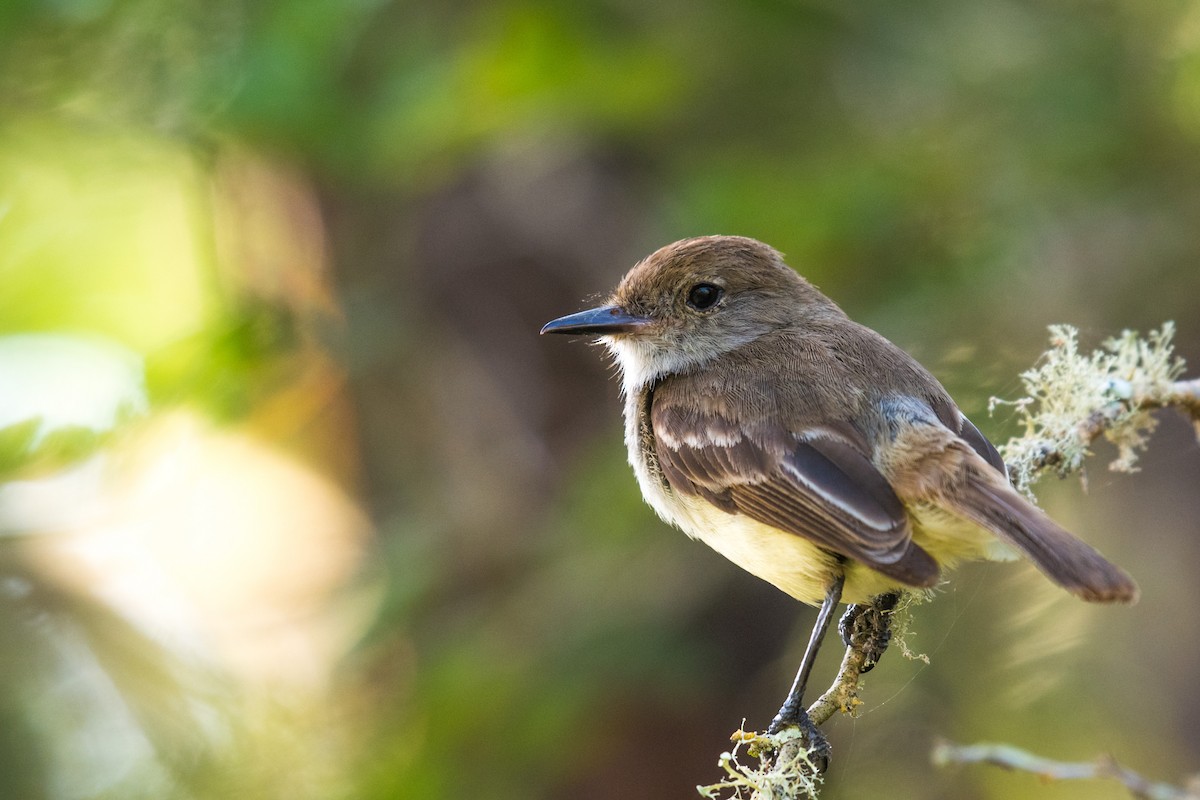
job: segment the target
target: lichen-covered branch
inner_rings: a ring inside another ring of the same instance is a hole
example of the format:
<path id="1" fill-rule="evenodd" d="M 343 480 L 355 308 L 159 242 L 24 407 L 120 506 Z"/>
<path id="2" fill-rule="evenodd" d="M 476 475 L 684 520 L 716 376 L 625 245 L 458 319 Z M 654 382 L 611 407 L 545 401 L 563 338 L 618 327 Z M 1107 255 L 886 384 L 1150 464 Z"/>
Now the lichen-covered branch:
<path id="1" fill-rule="evenodd" d="M 1077 329 L 1064 325 L 1051 326 L 1051 347 L 1036 366 L 1021 375 L 1026 396 L 1013 401 L 992 398 L 989 411 L 1002 404 L 1016 407 L 1026 431 L 999 448 L 1009 468 L 1013 483 L 1024 492 L 1045 472 L 1054 469 L 1061 477 L 1081 470 L 1092 444 L 1102 436 L 1115 445 L 1119 453 L 1109 469 L 1134 472 L 1139 453 L 1144 449 L 1156 423 L 1151 411 L 1172 406 L 1191 418 L 1200 437 L 1200 379 L 1180 381 L 1185 362 L 1173 353 L 1174 323 L 1166 322 L 1161 329 L 1142 336 L 1127 330 L 1088 355 L 1079 352 Z"/>
<path id="2" fill-rule="evenodd" d="M 798 728 L 788 728 L 778 734 L 759 734 L 740 730 L 732 736 L 733 748 L 721 754 L 718 763 L 727 777 L 716 784 L 696 787 L 700 795 L 711 800 L 815 800 L 822 777 L 803 743 Z M 741 763 L 739 759 L 744 746 L 747 755 L 757 760 L 757 765 Z"/>
<path id="3" fill-rule="evenodd" d="M 831 685 L 808 709 L 808 715 L 814 724 L 821 725 L 827 721 L 837 712 L 852 714 L 861 703 L 858 695 L 859 681 L 868 657 L 861 648 L 851 646 L 846 648 L 837 676 Z"/>
<path id="4" fill-rule="evenodd" d="M 710 799 L 725 798 L 729 800 L 815 800 L 825 765 L 822 760 L 813 758 L 800 728 L 790 727 L 774 735 L 740 731 L 733 734 L 733 750 L 721 754 L 718 762 L 728 777 L 717 784 L 697 787 L 701 795 Z M 858 696 L 861 675 L 879 654 L 878 645 L 869 635 L 858 638 L 851 637 L 852 642 L 846 649 L 837 675 L 832 684 L 807 710 L 810 721 L 818 726 L 826 722 L 837 712 L 853 715 L 861 704 Z M 886 627 L 894 613 L 890 604 L 884 613 L 872 618 L 873 623 Z M 738 758 L 744 745 L 748 756 L 757 759 L 757 764 L 742 764 Z"/>
<path id="5" fill-rule="evenodd" d="M 1039 756 L 1009 745 L 986 743 L 970 745 L 958 745 L 942 741 L 935 744 L 932 759 L 935 765 L 942 766 L 953 764 L 990 764 L 1010 770 L 1030 773 L 1044 780 L 1052 781 L 1090 779 L 1107 779 L 1117 781 L 1129 791 L 1132 797 L 1142 800 L 1200 800 L 1200 786 L 1194 778 L 1188 789 L 1154 782 L 1122 766 L 1109 756 L 1103 756 L 1091 762 L 1059 762 Z"/>
<path id="6" fill-rule="evenodd" d="M 758 769 L 741 769 L 740 777 L 748 780 L 749 800 L 801 800 L 805 798 L 816 798 L 825 763 L 816 764 L 810 755 L 806 742 L 798 729 L 789 728 L 776 735 L 750 735 L 748 753 L 761 759 Z M 869 658 L 863 649 L 852 645 L 846 648 L 837 676 L 829 688 L 808 708 L 809 719 L 816 725 L 825 724 L 837 711 L 852 715 L 861 702 L 858 697 L 859 679 Z M 742 794 L 733 794 L 733 798 L 742 798 Z"/>

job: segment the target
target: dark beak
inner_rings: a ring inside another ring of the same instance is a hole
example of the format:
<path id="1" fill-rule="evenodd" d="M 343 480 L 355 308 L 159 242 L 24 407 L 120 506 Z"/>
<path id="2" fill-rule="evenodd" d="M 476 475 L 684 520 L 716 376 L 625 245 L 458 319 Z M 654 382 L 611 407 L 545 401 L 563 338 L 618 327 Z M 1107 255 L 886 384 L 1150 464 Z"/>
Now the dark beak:
<path id="1" fill-rule="evenodd" d="M 617 306 L 606 306 L 565 316 L 549 322 L 542 327 L 540 334 L 553 333 L 585 335 L 608 335 L 634 332 L 653 322 L 649 318 L 632 315 Z"/>

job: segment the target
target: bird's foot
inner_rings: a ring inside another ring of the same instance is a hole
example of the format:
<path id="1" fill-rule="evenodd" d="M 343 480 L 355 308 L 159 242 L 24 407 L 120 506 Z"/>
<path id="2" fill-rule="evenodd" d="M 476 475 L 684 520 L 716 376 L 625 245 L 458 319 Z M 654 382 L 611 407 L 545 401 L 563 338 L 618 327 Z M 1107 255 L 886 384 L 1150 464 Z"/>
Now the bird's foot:
<path id="1" fill-rule="evenodd" d="M 819 727 L 812 721 L 803 705 L 786 703 L 773 720 L 767 730 L 768 735 L 775 736 L 791 728 L 798 729 L 803 750 L 807 753 L 807 758 L 816 774 L 823 774 L 827 769 L 831 753 L 829 742 Z"/>
<path id="2" fill-rule="evenodd" d="M 869 672 L 880 659 L 887 648 L 891 638 L 891 617 L 899 601 L 899 595 L 895 593 L 886 593 L 877 596 L 868 603 L 850 605 L 840 621 L 838 629 L 843 641 L 847 647 L 856 649 L 863 653 L 865 657 L 860 673 Z"/>

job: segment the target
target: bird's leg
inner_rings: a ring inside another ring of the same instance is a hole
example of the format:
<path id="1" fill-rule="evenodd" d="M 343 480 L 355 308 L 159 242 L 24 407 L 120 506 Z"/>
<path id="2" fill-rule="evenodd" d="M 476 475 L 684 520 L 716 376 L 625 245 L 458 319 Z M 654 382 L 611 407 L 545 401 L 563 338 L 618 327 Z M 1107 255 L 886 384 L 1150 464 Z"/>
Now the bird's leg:
<path id="1" fill-rule="evenodd" d="M 866 673 L 874 667 L 888 647 L 892 633 L 890 625 L 892 615 L 899 600 L 899 595 L 893 591 L 876 596 L 868 603 L 851 605 L 839 621 L 839 632 L 843 641 L 847 647 L 859 650 L 864 656 L 864 661 L 859 673 Z"/>
<path id="2" fill-rule="evenodd" d="M 801 728 L 807 740 L 809 750 L 827 762 L 828 757 L 828 743 L 818 727 L 809 719 L 803 700 L 806 685 L 823 638 L 830 624 L 834 610 L 840 599 L 845 578 L 840 575 L 828 589 L 820 609 L 795 680 L 787 698 L 768 728 L 768 734 L 776 734 L 788 727 L 795 726 Z"/>

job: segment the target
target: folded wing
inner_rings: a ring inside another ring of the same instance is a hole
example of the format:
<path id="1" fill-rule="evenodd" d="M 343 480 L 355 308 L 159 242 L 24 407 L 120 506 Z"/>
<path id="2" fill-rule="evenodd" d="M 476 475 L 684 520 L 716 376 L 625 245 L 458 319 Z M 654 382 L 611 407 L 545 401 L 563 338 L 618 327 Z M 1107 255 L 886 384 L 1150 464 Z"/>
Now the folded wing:
<path id="1" fill-rule="evenodd" d="M 937 562 L 912 541 L 910 523 L 903 504 L 866 454 L 866 445 L 854 430 L 820 427 L 794 433 L 766 425 L 747 431 L 715 412 L 698 413 L 692 408 L 656 404 L 651 414 L 659 465 L 674 491 L 703 498 L 731 514 L 742 514 L 778 529 L 802 537 L 834 553 L 862 563 L 909 586 L 928 587 L 938 582 Z"/>

